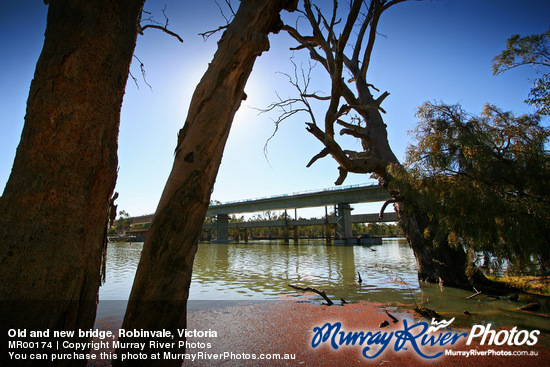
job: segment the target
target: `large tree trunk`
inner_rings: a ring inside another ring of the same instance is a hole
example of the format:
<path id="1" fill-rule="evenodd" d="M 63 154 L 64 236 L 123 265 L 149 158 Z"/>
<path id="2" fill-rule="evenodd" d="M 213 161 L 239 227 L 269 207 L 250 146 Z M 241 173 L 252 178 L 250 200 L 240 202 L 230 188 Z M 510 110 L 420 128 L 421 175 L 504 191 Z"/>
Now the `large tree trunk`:
<path id="1" fill-rule="evenodd" d="M 418 208 L 414 197 L 402 198 L 398 187 L 389 184 L 393 178 L 385 169 L 377 172 L 381 184 L 386 188 L 391 187 L 388 191 L 397 202 L 394 206 L 399 219 L 399 223 L 415 256 L 418 266 L 418 277 L 420 281 L 432 282 L 438 282 L 445 285 L 466 288 L 475 283 L 479 286 L 484 284 L 488 281 L 479 270 L 469 266 L 468 257 L 464 249 L 452 247 L 446 242 L 434 243 L 434 241 L 426 236 L 425 231 L 431 223 L 427 215 Z M 371 108 L 363 112 L 363 116 L 369 123 L 369 138 L 366 147 L 371 155 L 389 164 L 400 164 L 389 144 L 387 136 L 387 129 L 379 110 L 375 108 Z M 360 98 L 373 105 L 376 103 L 365 82 L 359 78 L 357 85 Z"/>
<path id="2" fill-rule="evenodd" d="M 205 74 L 195 90 L 184 127 L 179 132 L 174 164 L 161 198 L 145 242 L 122 328 L 127 329 L 170 330 L 177 339 L 177 330 L 186 328 L 186 305 L 192 273 L 193 260 L 215 180 L 235 112 L 246 97 L 244 87 L 257 57 L 269 48 L 268 33 L 279 31 L 282 25 L 279 14 L 282 9 L 293 11 L 296 7 L 296 0 L 243 0 L 233 20 L 226 30 L 218 44 L 218 49 Z M 162 365 L 181 365 L 181 358 L 168 361 L 161 361 Z M 115 365 L 130 365 L 132 362 L 122 362 L 118 359 L 113 361 Z M 149 359 L 141 363 L 154 365 L 155 361 Z M 176 352 L 182 353 L 184 348 L 176 348 Z"/>
<path id="3" fill-rule="evenodd" d="M 377 172 L 381 184 L 385 187 L 393 187 L 389 191 L 397 202 L 394 206 L 399 219 L 400 224 L 413 251 L 418 265 L 418 276 L 420 281 L 435 282 L 440 282 L 446 285 L 460 287 L 468 287 L 474 282 L 484 282 L 485 278 L 482 274 L 468 267 L 468 257 L 463 248 L 453 248 L 447 242 L 435 244 L 432 240 L 426 237 L 425 230 L 429 225 L 430 221 L 427 215 L 418 209 L 415 203 L 415 198 L 409 197 L 404 201 L 400 193 L 399 188 L 389 184 L 392 179 L 385 168 Z M 360 112 L 368 125 L 368 139 L 363 139 L 364 147 L 370 155 L 389 164 L 400 164 L 389 144 L 387 136 L 387 129 L 379 110 L 373 107 Z M 356 81 L 359 97 L 369 105 L 377 104 L 368 88 L 365 80 L 360 77 Z M 473 271 L 472 276 L 467 273 Z"/>
<path id="4" fill-rule="evenodd" d="M 144 0 L 54 0 L 49 6 L 44 44 L 30 89 L 23 131 L 10 177 L 0 201 L 0 288 L 2 337 L 8 336 L 5 328 L 25 328 L 29 330 L 60 329 L 71 330 L 92 328 L 94 323 L 108 210 L 117 175 L 117 144 L 121 105 L 137 34 L 137 20 Z M 71 361 L 64 364 L 85 365 L 86 361 Z"/>
<path id="5" fill-rule="evenodd" d="M 418 266 L 418 277 L 420 281 L 431 282 L 438 282 L 445 285 L 463 288 L 470 288 L 474 284 L 479 287 L 489 283 L 482 273 L 478 269 L 468 265 L 469 259 L 464 249 L 451 247 L 447 242 L 442 242 L 435 244 L 432 239 L 427 238 L 424 232 L 430 223 L 427 215 L 416 209 L 412 203 L 400 203 L 395 203 L 395 209 L 399 219 L 399 222 L 414 253 Z M 410 206 L 413 208 L 406 208 Z"/>

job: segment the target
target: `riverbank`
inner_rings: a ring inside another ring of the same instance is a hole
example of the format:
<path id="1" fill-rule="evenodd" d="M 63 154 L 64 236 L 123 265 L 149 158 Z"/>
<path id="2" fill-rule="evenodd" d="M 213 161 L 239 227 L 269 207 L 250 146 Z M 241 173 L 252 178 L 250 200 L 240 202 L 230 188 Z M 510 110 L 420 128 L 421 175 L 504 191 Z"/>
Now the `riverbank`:
<path id="1" fill-rule="evenodd" d="M 191 359 L 183 365 L 195 366 L 335 366 L 381 365 L 392 366 L 406 365 L 423 366 L 435 363 L 439 366 L 513 366 L 517 365 L 548 366 L 550 362 L 550 336 L 547 329 L 540 333 L 534 346 L 480 345 L 480 338 L 475 338 L 471 345 L 466 345 L 466 339 L 472 328 L 438 330 L 434 336 L 449 334 L 442 340 L 447 344 L 442 346 L 438 343 L 432 347 L 421 347 L 417 352 L 410 342 L 400 348 L 396 332 L 408 329 L 412 335 L 418 334 L 424 325 L 411 326 L 420 322 L 430 322 L 403 308 L 368 302 L 329 306 L 321 305 L 319 301 L 313 302 L 304 296 L 297 296 L 274 302 L 254 302 L 218 303 L 210 308 L 206 302 L 203 308 L 188 312 L 188 330 L 215 331 L 218 337 L 189 337 L 187 352 Z M 312 340 L 323 341 L 321 334 L 314 333 L 315 327 L 321 327 L 327 323 L 334 325 L 341 322 L 342 331 L 372 332 L 375 338 L 369 339 L 362 345 L 341 345 L 337 350 L 330 345 L 330 338 L 313 349 Z M 375 358 L 369 359 L 361 355 L 364 348 L 370 340 L 372 349 L 366 354 L 373 355 L 380 347 L 385 336 L 390 341 L 386 349 Z M 116 330 L 120 325 L 120 319 L 107 318 L 98 321 L 97 328 Z M 89 366 L 109 366 L 108 361 L 89 363 Z M 432 356 L 443 353 L 440 357 L 428 360 L 421 355 Z M 451 345 L 451 337 L 461 334 L 457 342 Z M 400 320 L 394 324 L 386 311 Z M 527 354 L 523 356 L 505 356 L 506 353 Z M 287 359 L 275 360 L 273 354 Z M 541 317 L 541 324 L 549 319 Z M 499 336 L 508 335 L 510 331 L 499 334 Z M 389 326 L 379 327 L 388 321 Z M 260 357 L 272 357 L 268 361 Z M 527 335 L 525 331 L 519 340 Z"/>
<path id="2" fill-rule="evenodd" d="M 535 295 L 550 296 L 550 278 L 547 276 L 499 276 L 501 277 L 493 276 L 488 276 L 489 279 L 493 281 L 498 282 L 506 286 L 514 287 L 522 290 L 522 291 L 535 294 Z"/>

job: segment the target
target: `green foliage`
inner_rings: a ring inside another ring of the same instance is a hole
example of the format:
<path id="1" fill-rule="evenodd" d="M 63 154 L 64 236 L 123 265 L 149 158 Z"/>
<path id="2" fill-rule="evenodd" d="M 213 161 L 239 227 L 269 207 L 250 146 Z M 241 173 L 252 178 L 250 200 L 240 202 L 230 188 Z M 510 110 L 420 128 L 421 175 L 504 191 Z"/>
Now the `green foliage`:
<path id="1" fill-rule="evenodd" d="M 121 232 L 125 231 L 129 229 L 133 222 L 133 220 L 127 212 L 123 210 L 122 209 L 119 213 L 119 217 L 117 221 L 116 222 L 117 232 Z"/>
<path id="2" fill-rule="evenodd" d="M 466 246 L 472 250 L 486 253 L 488 258 L 506 259 L 508 267 L 539 269 L 550 265 L 550 198 L 547 191 L 550 186 L 550 153 L 545 149 L 550 133 L 548 129 L 540 126 L 539 115 L 523 115 L 518 117 L 487 104 L 480 116 L 469 115 L 456 105 L 426 103 L 418 109 L 419 124 L 413 134 L 417 144 L 408 148 L 405 168 L 393 165 L 391 172 L 395 178 L 395 183 L 405 198 L 414 198 L 422 210 L 428 212 L 431 222 L 425 234 L 436 242 L 447 241 L 457 246 Z"/>
<path id="3" fill-rule="evenodd" d="M 397 224 L 375 223 L 370 223 L 366 225 L 359 223 L 353 223 L 353 231 L 354 235 L 359 235 L 365 233 L 376 236 L 394 237 L 403 237 L 404 235 L 402 228 Z"/>
<path id="4" fill-rule="evenodd" d="M 493 71 L 495 75 L 524 64 L 545 69 L 550 67 L 550 29 L 546 32 L 539 35 L 533 35 L 522 37 L 518 35 L 514 35 L 507 40 L 507 47 L 502 53 L 493 59 Z M 532 105 L 536 108 L 538 113 L 545 115 L 550 115 L 550 73 L 544 72 L 541 77 L 533 81 L 533 86 L 526 102 Z M 539 68 L 537 71 L 541 72 Z"/>

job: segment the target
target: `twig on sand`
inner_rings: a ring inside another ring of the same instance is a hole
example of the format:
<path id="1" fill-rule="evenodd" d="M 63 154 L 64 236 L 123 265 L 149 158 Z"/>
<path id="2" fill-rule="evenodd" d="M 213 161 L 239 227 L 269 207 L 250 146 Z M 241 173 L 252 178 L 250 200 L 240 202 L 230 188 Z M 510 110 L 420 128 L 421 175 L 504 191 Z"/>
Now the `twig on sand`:
<path id="1" fill-rule="evenodd" d="M 475 294 L 471 295 L 468 297 L 467 298 L 467 299 L 471 299 L 481 294 L 482 294 L 482 292 L 477 290 L 476 288 L 473 289 L 477 292 Z"/>
<path id="2" fill-rule="evenodd" d="M 391 314 L 386 310 L 385 309 L 386 314 L 391 318 L 393 323 L 398 323 L 399 321 L 396 317 Z"/>

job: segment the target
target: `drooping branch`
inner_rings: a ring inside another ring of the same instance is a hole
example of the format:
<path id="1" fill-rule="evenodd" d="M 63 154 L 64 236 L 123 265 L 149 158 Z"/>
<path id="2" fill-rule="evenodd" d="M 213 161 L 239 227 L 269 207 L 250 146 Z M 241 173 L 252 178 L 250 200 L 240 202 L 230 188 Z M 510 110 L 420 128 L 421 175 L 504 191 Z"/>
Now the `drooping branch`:
<path id="1" fill-rule="evenodd" d="M 282 122 L 299 113 L 304 112 L 308 114 L 311 119 L 313 125 L 316 125 L 316 117 L 310 104 L 307 98 L 313 98 L 319 100 L 326 99 L 323 97 L 319 96 L 315 93 L 311 93 L 308 91 L 311 80 L 311 73 L 315 65 L 310 64 L 307 73 L 302 67 L 300 76 L 298 73 L 298 67 L 295 62 L 291 58 L 291 61 L 294 67 L 294 76 L 284 73 L 280 73 L 287 77 L 291 85 L 300 93 L 298 98 L 290 98 L 282 99 L 277 92 L 276 94 L 279 101 L 271 104 L 265 109 L 260 109 L 256 108 L 261 114 L 270 112 L 275 110 L 279 111 L 279 115 L 277 119 L 274 120 L 275 128 L 273 133 L 267 140 L 264 146 L 264 155 L 267 155 L 267 146 L 270 140 L 274 137 L 278 130 L 279 126 Z"/>
<path id="2" fill-rule="evenodd" d="M 145 83 L 149 88 L 152 92 L 152 87 L 148 82 L 146 76 L 145 66 L 143 62 L 134 54 L 133 57 L 134 58 L 138 61 L 140 65 L 139 65 L 143 80 Z M 129 75 L 133 80 L 136 85 L 136 86 L 139 90 L 139 85 L 137 80 L 131 72 L 130 70 Z"/>
<path id="3" fill-rule="evenodd" d="M 306 166 L 308 168 L 319 159 L 323 158 L 330 154 L 329 150 L 326 148 L 323 149 L 323 150 L 312 158 Z"/>
<path id="4" fill-rule="evenodd" d="M 339 166 L 341 167 L 338 167 L 339 172 L 339 176 L 335 182 L 335 185 L 341 185 L 345 180 L 347 176 L 348 172 L 348 170 L 343 167 Z"/>
<path id="5" fill-rule="evenodd" d="M 388 199 L 390 200 L 386 200 L 382 206 L 379 213 L 379 219 L 382 220 L 383 220 L 383 217 L 386 207 L 390 204 L 397 202 L 397 199 Z"/>
<path id="6" fill-rule="evenodd" d="M 165 19 L 164 24 L 156 21 L 150 12 L 145 11 L 142 4 L 136 23 L 137 33 L 143 35 L 145 30 L 148 28 L 158 29 L 178 39 L 183 44 L 183 39 L 176 33 L 168 29 L 169 19 L 166 14 L 166 5 L 162 10 L 163 15 Z M 146 85 L 152 90 L 152 86 L 147 82 L 145 69 L 144 64 L 134 53 L 133 57 L 139 62 L 142 78 Z M 129 70 L 129 75 L 132 79 L 139 90 L 138 79 Z M 142 25 L 142 21 L 147 21 L 151 24 Z M 147 14 L 150 16 L 144 19 L 143 18 L 143 14 Z"/>

